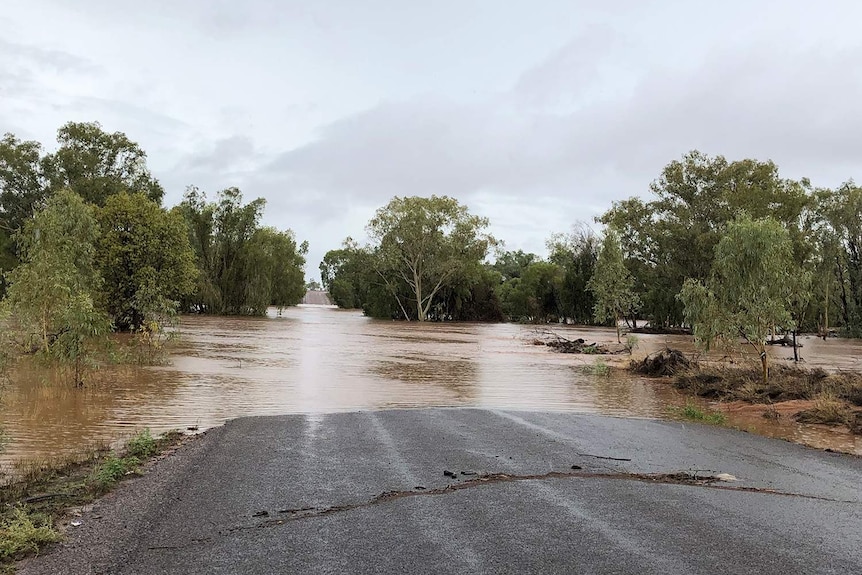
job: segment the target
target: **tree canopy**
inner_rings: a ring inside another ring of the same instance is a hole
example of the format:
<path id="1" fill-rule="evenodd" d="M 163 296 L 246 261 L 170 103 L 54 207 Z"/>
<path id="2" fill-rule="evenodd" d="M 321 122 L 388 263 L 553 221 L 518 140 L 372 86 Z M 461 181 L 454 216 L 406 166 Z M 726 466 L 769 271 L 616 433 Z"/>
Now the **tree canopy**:
<path id="1" fill-rule="evenodd" d="M 139 330 L 148 319 L 172 315 L 177 311 L 179 300 L 193 291 L 198 273 L 185 222 L 178 211 L 167 212 L 142 193 L 131 194 L 122 193 L 109 196 L 104 207 L 97 211 L 102 233 L 96 243 L 96 258 L 104 283 L 102 291 L 103 304 L 119 330 Z"/>
<path id="2" fill-rule="evenodd" d="M 455 278 L 480 266 L 494 240 L 486 231 L 488 219 L 473 215 L 453 198 L 432 196 L 430 198 L 418 197 L 395 197 L 385 206 L 379 209 L 368 225 L 367 230 L 373 242 L 375 271 L 387 286 L 405 317 L 426 321 L 435 302 L 435 296 Z M 409 293 L 409 301 L 402 296 L 398 289 L 407 286 Z"/>
<path id="3" fill-rule="evenodd" d="M 764 381 L 768 378 L 768 357 L 766 351 L 766 339 L 774 328 L 794 329 L 790 308 L 793 286 L 789 278 L 804 271 L 794 270 L 792 244 L 789 233 L 780 223 L 770 218 L 756 220 L 744 214 L 728 225 L 727 231 L 716 246 L 711 274 L 706 283 L 693 278 L 687 279 L 678 297 L 684 306 L 686 321 L 692 325 L 696 339 L 708 347 L 717 340 L 733 342 L 740 338 L 755 349 L 761 361 Z"/>

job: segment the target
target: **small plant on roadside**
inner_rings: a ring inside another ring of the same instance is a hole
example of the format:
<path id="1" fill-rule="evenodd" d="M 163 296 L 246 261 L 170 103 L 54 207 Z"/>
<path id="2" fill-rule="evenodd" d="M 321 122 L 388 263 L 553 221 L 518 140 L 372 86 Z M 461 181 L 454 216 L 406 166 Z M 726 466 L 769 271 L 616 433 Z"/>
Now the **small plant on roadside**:
<path id="1" fill-rule="evenodd" d="M 98 492 L 102 492 L 106 491 L 112 487 L 125 475 L 133 471 L 140 463 L 139 459 L 131 456 L 122 458 L 118 457 L 114 454 L 110 454 L 95 468 L 92 474 L 90 482 L 94 489 Z"/>
<path id="2" fill-rule="evenodd" d="M 0 560 L 15 559 L 29 553 L 35 553 L 45 544 L 58 541 L 60 537 L 59 533 L 52 528 L 50 518 L 39 515 L 31 514 L 21 507 L 15 507 L 0 523 Z"/>
<path id="3" fill-rule="evenodd" d="M 705 410 L 691 403 L 687 403 L 685 406 L 681 407 L 672 408 L 672 413 L 683 419 L 717 425 L 722 425 L 726 423 L 726 417 L 722 412 L 713 410 Z"/>
<path id="4" fill-rule="evenodd" d="M 150 457 L 158 451 L 157 439 L 153 437 L 149 429 L 146 429 L 132 438 L 126 444 L 127 455 L 142 460 Z"/>
<path id="5" fill-rule="evenodd" d="M 638 345 L 639 340 L 637 336 L 632 334 L 626 335 L 626 339 L 625 348 L 630 354 Z"/>

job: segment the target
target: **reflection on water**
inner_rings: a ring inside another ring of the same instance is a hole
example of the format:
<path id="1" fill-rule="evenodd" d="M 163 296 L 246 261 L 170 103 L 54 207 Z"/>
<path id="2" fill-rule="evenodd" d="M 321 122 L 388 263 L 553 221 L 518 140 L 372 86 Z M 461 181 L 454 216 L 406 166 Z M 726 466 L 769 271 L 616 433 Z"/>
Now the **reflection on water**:
<path id="1" fill-rule="evenodd" d="M 356 312 L 309 306 L 288 309 L 282 317 L 255 318 L 183 317 L 181 323 L 182 336 L 169 367 L 107 367 L 81 391 L 52 380 L 51 374 L 30 367 L 14 369 L 0 408 L 1 426 L 11 438 L 4 461 L 18 457 L 46 455 L 79 449 L 98 441 L 115 441 L 147 426 L 155 432 L 198 426 L 204 429 L 238 416 L 291 413 L 316 413 L 398 407 L 462 406 L 590 412 L 633 417 L 666 417 L 669 406 L 687 401 L 667 384 L 613 371 L 611 377 L 585 374 L 582 368 L 596 357 L 554 354 L 544 347 L 528 345 L 533 328 L 509 324 L 421 324 L 371 320 Z M 861 443 L 850 435 L 792 424 L 770 425 L 739 418 L 741 428 L 767 426 L 768 434 L 799 439 L 820 447 L 831 446 L 862 453 Z M 806 340 L 803 355 L 810 365 L 838 365 L 850 368 L 862 356 L 859 342 Z M 688 337 L 643 335 L 636 355 L 644 355 L 667 345 L 692 350 Z M 610 342 L 615 336 L 608 330 L 563 329 L 568 337 Z M 773 349 L 777 362 L 792 355 L 792 350 Z"/>

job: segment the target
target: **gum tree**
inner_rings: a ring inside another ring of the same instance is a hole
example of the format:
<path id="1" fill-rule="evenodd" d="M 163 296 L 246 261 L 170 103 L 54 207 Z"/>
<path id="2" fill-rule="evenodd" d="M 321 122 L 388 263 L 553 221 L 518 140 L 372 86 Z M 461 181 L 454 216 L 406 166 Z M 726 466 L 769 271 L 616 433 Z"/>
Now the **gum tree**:
<path id="1" fill-rule="evenodd" d="M 636 308 L 639 304 L 638 296 L 634 291 L 634 280 L 625 265 L 618 236 L 612 231 L 608 230 L 603 240 L 595 266 L 594 272 L 587 284 L 587 289 L 593 293 L 595 299 L 594 310 L 594 318 L 599 324 L 612 319 L 616 327 L 618 343 L 622 342 L 619 324 L 621 318 Z"/>
<path id="2" fill-rule="evenodd" d="M 707 349 L 716 341 L 736 342 L 741 339 L 755 350 L 760 360 L 763 382 L 767 381 L 769 373 L 766 340 L 771 330 L 777 328 L 790 329 L 794 327 L 790 307 L 798 279 L 793 276 L 806 273 L 794 269 L 793 248 L 788 230 L 778 222 L 770 218 L 755 220 L 744 214 L 729 224 L 725 234 L 716 246 L 711 275 L 706 282 L 693 279 L 686 280 L 678 297 L 684 306 L 685 320 L 692 326 L 696 340 Z"/>
<path id="3" fill-rule="evenodd" d="M 470 266 L 480 266 L 494 240 L 485 231 L 488 225 L 488 219 L 470 214 L 467 208 L 448 196 L 395 197 L 385 206 L 379 209 L 366 228 L 374 246 L 376 272 L 398 302 L 399 307 L 408 320 L 412 315 L 399 295 L 401 286 L 406 287 L 412 296 L 412 306 L 417 320 L 426 321 L 437 294 Z"/>

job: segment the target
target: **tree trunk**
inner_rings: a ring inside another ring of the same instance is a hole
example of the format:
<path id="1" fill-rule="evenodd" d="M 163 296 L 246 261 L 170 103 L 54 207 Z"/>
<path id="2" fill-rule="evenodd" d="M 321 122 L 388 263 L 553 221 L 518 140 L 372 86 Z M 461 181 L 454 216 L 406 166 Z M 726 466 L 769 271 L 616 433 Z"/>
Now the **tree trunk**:
<path id="1" fill-rule="evenodd" d="M 828 337 L 829 327 L 829 282 L 827 281 L 825 290 L 826 292 L 824 303 L 824 329 L 823 338 L 825 342 Z"/>
<path id="2" fill-rule="evenodd" d="M 763 383 L 767 383 L 768 379 L 769 370 L 768 363 L 768 356 L 764 347 L 760 352 L 760 357 L 762 368 L 762 379 Z"/>
<path id="3" fill-rule="evenodd" d="M 797 332 L 795 328 L 792 332 L 793 340 L 793 342 L 794 362 L 798 362 L 799 361 L 798 352 L 797 340 L 796 335 L 797 337 Z"/>
<path id="4" fill-rule="evenodd" d="M 618 343 L 621 343 L 621 335 L 619 321 L 619 317 L 615 315 L 615 322 L 617 337 Z"/>

